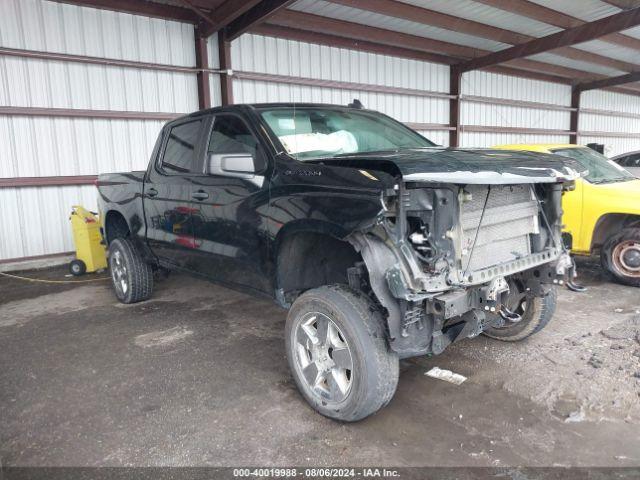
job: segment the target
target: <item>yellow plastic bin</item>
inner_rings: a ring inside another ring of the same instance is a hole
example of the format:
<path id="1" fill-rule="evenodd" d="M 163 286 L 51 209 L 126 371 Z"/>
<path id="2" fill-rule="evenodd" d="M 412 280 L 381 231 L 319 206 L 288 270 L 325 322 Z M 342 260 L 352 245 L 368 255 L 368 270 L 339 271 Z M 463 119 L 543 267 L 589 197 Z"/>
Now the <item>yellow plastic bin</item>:
<path id="1" fill-rule="evenodd" d="M 69 266 L 70 272 L 75 276 L 81 275 L 87 272 L 94 272 L 106 268 L 107 264 L 105 247 L 102 243 L 102 238 L 100 230 L 100 222 L 97 214 L 92 213 L 81 206 L 73 206 L 70 218 L 76 252 L 76 259 L 71 262 Z"/>

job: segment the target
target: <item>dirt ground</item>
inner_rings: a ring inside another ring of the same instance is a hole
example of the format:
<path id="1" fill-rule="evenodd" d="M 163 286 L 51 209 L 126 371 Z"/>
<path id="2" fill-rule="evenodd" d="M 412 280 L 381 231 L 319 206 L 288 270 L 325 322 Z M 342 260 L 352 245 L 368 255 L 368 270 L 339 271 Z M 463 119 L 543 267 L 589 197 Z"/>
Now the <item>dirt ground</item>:
<path id="1" fill-rule="evenodd" d="M 182 275 L 174 275 L 157 284 L 153 299 L 129 307 L 117 303 L 107 281 L 67 285 L 36 284 L 0 277 L 0 460 L 4 466 L 276 465 L 477 466 L 640 466 L 640 290 L 610 283 L 592 261 L 582 261 L 580 280 L 590 288 L 584 295 L 561 290 L 556 316 L 547 328 L 527 341 L 509 344 L 482 337 L 454 344 L 440 356 L 403 361 L 399 389 L 388 408 L 357 424 L 340 424 L 313 413 L 297 392 L 287 369 L 282 334 L 286 312 L 269 302 Z M 435 365 L 469 377 L 459 386 L 423 375 Z M 25 273 L 38 278 L 65 279 L 63 268 Z"/>

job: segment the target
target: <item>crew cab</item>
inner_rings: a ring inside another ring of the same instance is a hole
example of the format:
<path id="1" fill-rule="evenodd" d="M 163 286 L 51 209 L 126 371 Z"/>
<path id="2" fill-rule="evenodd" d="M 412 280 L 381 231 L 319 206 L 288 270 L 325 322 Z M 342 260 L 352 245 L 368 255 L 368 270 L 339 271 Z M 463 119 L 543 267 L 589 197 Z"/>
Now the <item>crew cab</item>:
<path id="1" fill-rule="evenodd" d="M 525 144 L 521 145 L 506 145 L 495 148 L 550 153 L 573 159 L 589 172 L 576 182 L 576 188 L 565 195 L 563 200 L 564 218 L 564 241 L 573 254 L 586 256 L 599 253 L 602 267 L 613 279 L 620 283 L 632 286 L 640 287 L 640 180 L 624 168 L 600 153 L 586 146 L 571 144 Z"/>
<path id="2" fill-rule="evenodd" d="M 483 334 L 505 341 L 521 340 L 543 328 L 553 316 L 556 300 L 555 286 L 573 279 L 573 264 L 561 241 L 561 198 L 579 176 L 577 163 L 551 155 L 493 150 L 450 149 L 439 147 L 409 128 L 383 114 L 358 107 L 356 102 L 350 106 L 303 104 L 237 105 L 200 111 L 167 123 L 160 133 L 146 171 L 99 175 L 99 205 L 112 280 L 117 298 L 126 304 L 150 298 L 156 270 L 177 270 L 202 276 L 224 285 L 271 298 L 288 311 L 283 340 L 292 375 L 302 395 L 321 414 L 344 421 L 361 420 L 389 403 L 397 387 L 400 358 L 441 353 L 450 343 Z"/>

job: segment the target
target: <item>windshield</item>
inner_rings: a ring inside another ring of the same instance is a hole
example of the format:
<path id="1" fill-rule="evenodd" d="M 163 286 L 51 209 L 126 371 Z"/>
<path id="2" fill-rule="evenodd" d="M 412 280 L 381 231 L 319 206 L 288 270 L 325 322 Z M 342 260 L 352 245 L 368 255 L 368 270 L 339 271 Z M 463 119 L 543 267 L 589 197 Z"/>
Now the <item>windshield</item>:
<path id="1" fill-rule="evenodd" d="M 329 158 L 341 155 L 378 151 L 392 151 L 400 149 L 433 147 L 435 144 L 398 122 L 384 115 L 375 112 L 325 107 L 308 107 L 300 108 L 287 107 L 259 110 L 261 116 L 281 143 L 286 152 L 299 160 Z"/>
<path id="2" fill-rule="evenodd" d="M 576 160 L 580 165 L 589 171 L 585 179 L 592 183 L 609 183 L 636 179 L 633 175 L 620 166 L 596 151 L 588 147 L 580 148 L 564 148 L 551 150 L 552 153 Z"/>

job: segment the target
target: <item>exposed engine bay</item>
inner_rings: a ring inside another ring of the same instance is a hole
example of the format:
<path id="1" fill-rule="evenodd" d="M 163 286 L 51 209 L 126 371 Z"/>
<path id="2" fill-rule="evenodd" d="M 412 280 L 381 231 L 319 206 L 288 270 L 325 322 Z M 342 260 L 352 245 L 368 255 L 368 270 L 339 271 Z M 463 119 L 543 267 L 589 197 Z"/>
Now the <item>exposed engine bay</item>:
<path id="1" fill-rule="evenodd" d="M 450 343 L 479 335 L 486 326 L 499 327 L 522 320 L 509 300 L 516 294 L 522 299 L 545 296 L 552 286 L 571 282 L 576 273 L 573 262 L 563 245 L 561 237 L 561 199 L 563 190 L 572 188 L 574 182 L 468 185 L 409 182 L 399 182 L 394 189 L 384 192 L 381 198 L 382 209 L 376 223 L 365 233 L 353 234 L 349 239 L 362 255 L 365 265 L 357 266 L 349 272 L 349 280 L 357 285 L 366 274 L 372 291 L 387 312 L 390 346 L 402 357 L 441 353 Z"/>

